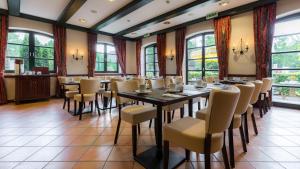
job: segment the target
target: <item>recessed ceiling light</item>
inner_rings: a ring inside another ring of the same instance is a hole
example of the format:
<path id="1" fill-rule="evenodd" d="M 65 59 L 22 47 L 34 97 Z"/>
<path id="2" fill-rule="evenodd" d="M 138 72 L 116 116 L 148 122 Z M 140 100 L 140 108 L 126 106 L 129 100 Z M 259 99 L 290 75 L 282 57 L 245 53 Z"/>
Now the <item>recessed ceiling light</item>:
<path id="1" fill-rule="evenodd" d="M 170 21 L 166 21 L 162 23 L 165 24 L 167 25 L 170 24 Z"/>
<path id="2" fill-rule="evenodd" d="M 90 12 L 96 14 L 97 12 L 97 10 L 90 10 Z"/>
<path id="3" fill-rule="evenodd" d="M 80 17 L 79 22 L 84 23 L 86 23 L 86 19 L 82 18 L 81 19 Z"/>
<path id="4" fill-rule="evenodd" d="M 129 19 L 127 19 L 127 22 L 131 22 L 131 20 Z"/>
<path id="5" fill-rule="evenodd" d="M 188 16 L 193 16 L 195 14 L 193 13 L 189 13 Z"/>
<path id="6" fill-rule="evenodd" d="M 170 2 L 170 0 L 166 0 L 166 3 L 169 4 Z"/>
<path id="7" fill-rule="evenodd" d="M 116 1 L 114 0 L 107 0 L 111 2 Z"/>
<path id="8" fill-rule="evenodd" d="M 228 0 L 224 0 L 218 3 L 220 4 L 218 5 L 222 6 L 226 6 L 230 3 L 229 2 Z"/>

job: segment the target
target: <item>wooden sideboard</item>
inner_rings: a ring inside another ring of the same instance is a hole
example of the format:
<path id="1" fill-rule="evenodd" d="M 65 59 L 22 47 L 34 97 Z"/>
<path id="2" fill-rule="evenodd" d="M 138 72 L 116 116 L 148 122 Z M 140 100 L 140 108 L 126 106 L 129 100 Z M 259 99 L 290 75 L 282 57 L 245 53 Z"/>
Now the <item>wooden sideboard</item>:
<path id="1" fill-rule="evenodd" d="M 45 99 L 49 99 L 50 97 L 50 75 L 17 75 L 19 76 L 15 76 L 15 96 L 16 104 L 20 104 L 21 102 L 28 101 L 40 100 Z"/>

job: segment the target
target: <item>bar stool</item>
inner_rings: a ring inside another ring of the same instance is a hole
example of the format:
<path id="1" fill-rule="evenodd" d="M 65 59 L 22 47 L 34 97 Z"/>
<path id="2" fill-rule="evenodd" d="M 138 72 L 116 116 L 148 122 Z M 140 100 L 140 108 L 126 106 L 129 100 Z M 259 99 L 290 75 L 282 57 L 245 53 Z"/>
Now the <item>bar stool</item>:
<path id="1" fill-rule="evenodd" d="M 207 115 L 205 120 L 197 119 L 190 117 L 185 117 L 164 126 L 164 169 L 168 169 L 169 159 L 169 144 L 171 143 L 181 147 L 185 148 L 186 156 L 186 160 L 190 160 L 190 151 L 194 151 L 205 155 L 205 169 L 211 169 L 210 154 L 214 153 L 218 151 L 222 150 L 223 159 L 226 169 L 229 169 L 230 167 L 228 160 L 227 152 L 225 142 L 225 131 L 229 127 L 233 117 L 234 111 L 236 107 L 239 97 L 240 92 L 238 88 L 234 86 L 227 90 L 219 90 L 213 89 L 211 92 L 207 110 Z"/>

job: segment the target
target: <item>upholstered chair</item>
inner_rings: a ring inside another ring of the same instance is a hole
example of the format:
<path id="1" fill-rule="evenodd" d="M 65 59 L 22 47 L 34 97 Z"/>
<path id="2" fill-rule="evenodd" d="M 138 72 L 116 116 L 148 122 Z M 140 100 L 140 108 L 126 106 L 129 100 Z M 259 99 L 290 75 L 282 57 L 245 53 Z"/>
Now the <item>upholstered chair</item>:
<path id="1" fill-rule="evenodd" d="M 171 115 L 171 111 L 174 114 L 175 113 L 175 110 L 180 109 L 180 111 L 181 115 L 179 116 L 183 117 L 184 113 L 184 104 L 187 102 L 183 101 L 178 103 L 165 106 L 162 108 L 164 112 L 164 122 L 166 119 L 168 123 L 170 123 L 172 118 Z M 165 84 L 164 79 L 158 79 L 154 80 L 151 80 L 151 88 L 154 89 L 160 89 L 165 88 Z M 151 127 L 151 125 L 152 121 L 150 121 L 149 127 Z M 166 112 L 167 114 L 167 119 L 166 116 Z M 173 117 L 175 116 L 173 114 Z"/>
<path id="2" fill-rule="evenodd" d="M 117 97 L 116 98 L 119 109 L 119 117 L 118 122 L 114 143 L 117 144 L 121 122 L 122 120 L 132 124 L 132 134 L 133 156 L 136 156 L 137 146 L 137 128 L 140 123 L 156 118 L 157 110 L 155 109 L 157 108 L 150 105 L 132 105 L 134 104 L 129 105 L 127 104 L 132 102 L 132 100 L 127 98 Z M 138 81 L 136 80 L 129 80 L 127 81 L 120 81 L 116 82 L 116 93 L 121 92 L 132 92 L 138 89 Z"/>
<path id="3" fill-rule="evenodd" d="M 237 87 L 233 86 L 226 90 L 221 90 L 213 89 L 210 94 L 207 111 L 207 115 L 205 119 L 198 119 L 190 117 L 185 117 L 164 126 L 164 169 L 168 169 L 169 149 L 169 143 L 185 148 L 186 154 L 186 160 L 190 160 L 190 151 L 195 151 L 193 152 L 204 154 L 205 158 L 205 169 L 211 169 L 210 160 L 210 154 L 217 152 L 222 150 L 223 157 L 226 169 L 229 169 L 230 167 L 228 160 L 225 142 L 225 132 L 229 127 L 231 123 L 235 109 L 239 99 L 240 91 Z"/>
<path id="4" fill-rule="evenodd" d="M 79 85 L 67 85 L 66 83 L 70 82 L 72 80 L 68 77 L 64 77 L 60 76 L 59 78 L 58 76 L 59 85 L 60 83 L 61 90 L 63 93 L 64 101 L 63 108 L 64 110 L 67 103 L 68 108 L 67 106 L 68 113 L 70 110 L 70 101 L 74 96 L 74 95 L 79 93 L 78 86 Z"/>
<path id="5" fill-rule="evenodd" d="M 116 82 L 120 81 L 124 81 L 123 80 L 122 78 L 111 78 L 110 81 L 110 90 L 108 91 L 104 91 L 103 93 L 103 97 L 105 97 L 109 99 L 110 106 L 109 108 L 111 114 L 111 109 L 113 108 L 112 105 L 113 98 L 116 98 Z"/>
<path id="6" fill-rule="evenodd" d="M 229 128 L 229 132 L 228 136 L 229 138 L 230 158 L 231 166 L 234 167 L 234 152 L 233 133 L 233 129 L 239 129 L 244 152 L 247 152 L 246 142 L 245 137 L 244 130 L 242 126 L 242 121 L 248 120 L 247 119 L 247 109 L 254 91 L 255 87 L 253 83 L 248 83 L 244 85 L 236 85 L 240 90 L 240 95 L 238 103 L 233 116 L 232 122 Z M 196 113 L 196 117 L 200 119 L 206 119 L 208 115 L 207 113 L 207 109 L 202 109 L 204 110 L 201 110 Z"/>
<path id="7" fill-rule="evenodd" d="M 81 120 L 82 119 L 83 105 L 85 102 L 89 102 L 91 106 L 91 112 L 93 112 L 93 103 L 95 103 L 95 107 L 98 109 L 99 109 L 99 106 L 97 100 L 96 94 L 99 89 L 100 84 L 99 84 L 98 80 L 92 79 L 81 79 L 80 82 L 80 94 L 76 94 L 74 97 L 74 103 L 75 107 L 77 106 L 77 101 L 79 104 L 79 120 Z M 98 112 L 99 116 L 100 115 L 99 110 Z M 76 107 L 75 109 L 75 113 L 76 111 Z"/>
<path id="8" fill-rule="evenodd" d="M 268 103 L 269 99 L 267 98 L 271 97 L 269 95 L 269 90 L 272 86 L 272 79 L 270 78 L 263 78 L 262 80 L 263 84 L 260 92 L 259 99 L 258 98 L 259 102 L 260 117 L 264 117 L 262 116 L 267 113 L 268 109 Z"/>
<path id="9" fill-rule="evenodd" d="M 183 77 L 181 76 L 175 76 L 174 79 L 174 83 L 178 85 L 183 85 L 184 84 L 183 79 Z"/>
<path id="10" fill-rule="evenodd" d="M 252 122 L 254 131 L 257 136 L 258 132 L 255 118 L 254 114 L 253 109 L 254 104 L 258 101 L 258 99 L 263 83 L 262 81 L 258 80 L 252 82 L 255 86 L 255 88 L 249 104 L 247 109 L 247 113 L 249 117 L 250 115 Z M 246 124 L 245 122 L 245 134 L 247 143 L 249 143 L 248 125 L 248 124 L 245 120 Z"/>
<path id="11" fill-rule="evenodd" d="M 269 110 L 271 108 L 270 104 L 271 106 L 271 100 L 272 88 L 272 84 L 273 82 L 271 77 L 267 78 L 269 79 L 269 84 L 267 90 L 268 92 L 266 96 L 266 100 L 268 108 Z"/>

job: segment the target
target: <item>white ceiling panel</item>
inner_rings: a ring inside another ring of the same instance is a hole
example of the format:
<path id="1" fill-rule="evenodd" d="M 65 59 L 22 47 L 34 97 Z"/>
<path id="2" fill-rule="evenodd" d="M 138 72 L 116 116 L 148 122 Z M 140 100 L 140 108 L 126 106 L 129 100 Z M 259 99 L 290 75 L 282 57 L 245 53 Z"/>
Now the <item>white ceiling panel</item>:
<path id="1" fill-rule="evenodd" d="M 69 2 L 71 0 L 21 0 L 20 11 L 22 13 L 23 13 L 36 16 L 53 20 L 57 20 L 60 15 Z"/>
<path id="2" fill-rule="evenodd" d="M 114 13 L 116 11 L 132 1 L 133 0 L 116 0 L 112 1 L 108 0 L 87 0 L 87 2 L 67 21 L 67 23 L 84 27 L 91 27 L 98 22 Z M 84 23 L 80 22 L 81 19 L 85 19 L 87 21 Z"/>
<path id="3" fill-rule="evenodd" d="M 8 9 L 7 2 L 7 0 L 0 0 L 0 8 L 4 9 Z"/>
<path id="4" fill-rule="evenodd" d="M 138 9 L 118 20 L 112 23 L 101 29 L 99 30 L 106 32 L 112 33 L 116 33 L 122 30 L 126 29 L 142 22 L 170 11 L 180 7 L 193 1 L 195 0 L 169 0 L 169 3 L 166 3 L 166 0 L 154 0 L 154 1 Z"/>
<path id="5" fill-rule="evenodd" d="M 209 4 L 205 6 L 199 6 L 199 8 L 196 8 L 188 13 L 178 16 L 168 20 L 171 23 L 167 25 L 163 23 L 165 22 L 165 21 L 134 32 L 129 34 L 125 35 L 127 37 L 134 38 L 145 35 L 146 34 L 154 32 L 168 28 L 174 26 L 203 17 L 210 13 L 215 12 L 220 12 L 236 7 L 247 4 L 258 0 L 242 0 L 244 1 L 238 0 L 231 0 L 229 4 L 226 6 L 221 6 L 217 3 Z"/>

